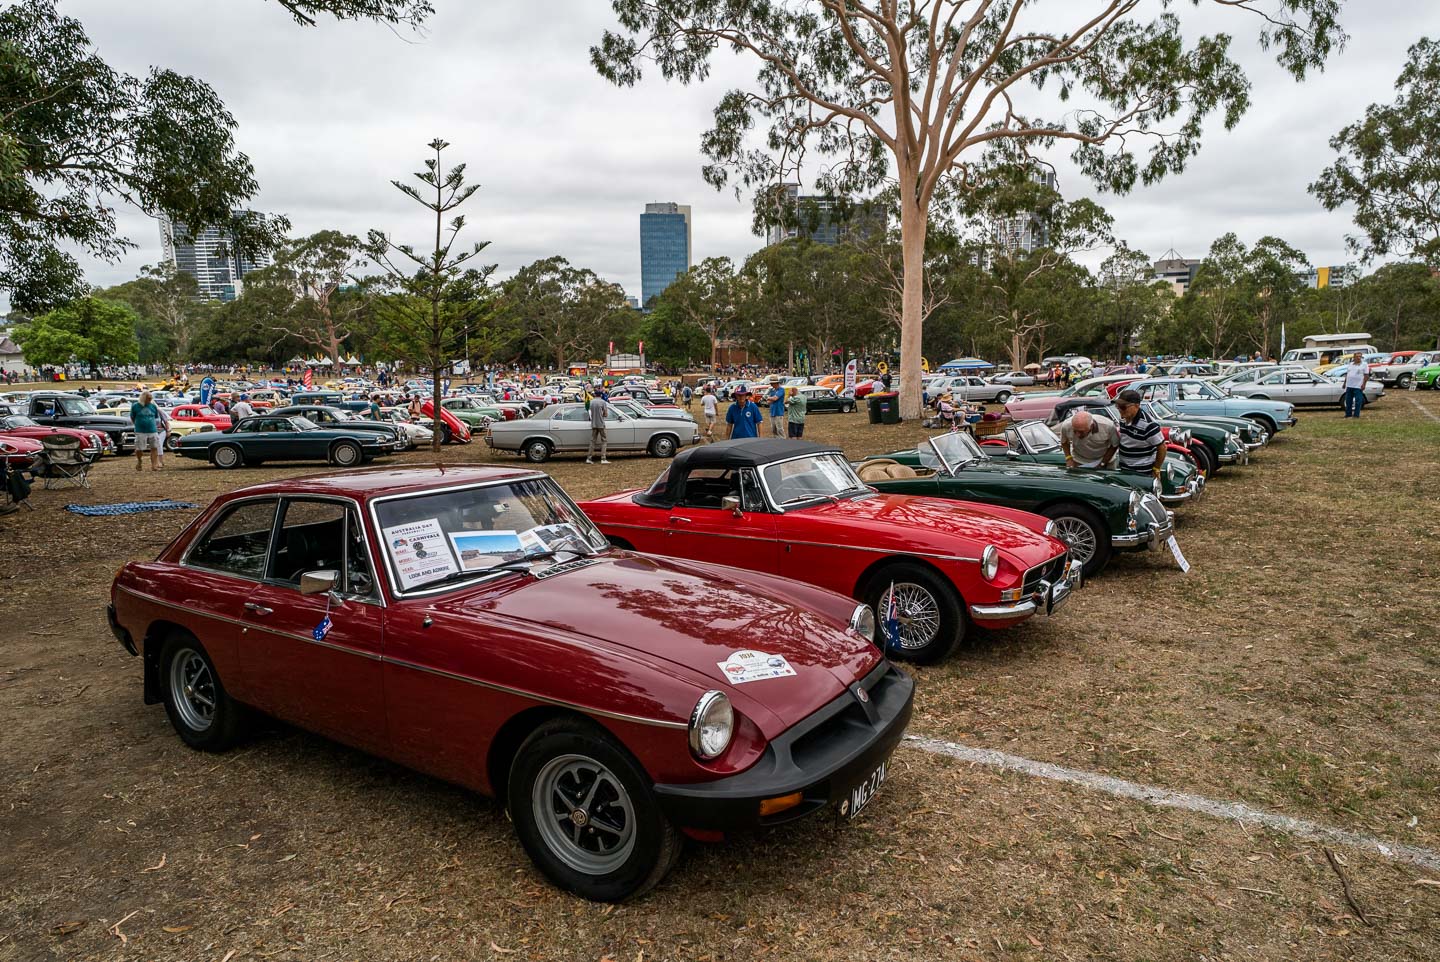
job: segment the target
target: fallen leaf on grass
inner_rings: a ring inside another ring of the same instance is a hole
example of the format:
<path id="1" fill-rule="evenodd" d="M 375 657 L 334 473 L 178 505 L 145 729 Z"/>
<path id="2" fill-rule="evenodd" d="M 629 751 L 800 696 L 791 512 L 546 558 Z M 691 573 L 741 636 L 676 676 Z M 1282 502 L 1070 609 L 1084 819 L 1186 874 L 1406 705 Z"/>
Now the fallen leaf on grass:
<path id="1" fill-rule="evenodd" d="M 166 926 L 162 927 L 164 932 L 172 934 L 179 934 L 189 931 L 195 927 L 192 925 L 183 925 L 181 926 Z"/>
<path id="2" fill-rule="evenodd" d="M 515 954 L 520 950 L 504 948 L 491 941 L 488 948 L 495 952 L 505 954 Z"/>
<path id="3" fill-rule="evenodd" d="M 162 852 L 162 856 L 160 860 L 156 865 L 143 869 L 141 873 L 145 873 L 157 871 L 161 869 L 165 866 L 167 858 L 166 854 Z"/>
<path id="4" fill-rule="evenodd" d="M 1430 886 L 1440 886 L 1440 880 L 1432 879 L 1419 879 L 1414 882 L 1415 885 Z"/>
<path id="5" fill-rule="evenodd" d="M 51 928 L 51 934 L 63 936 L 75 932 L 86 924 L 84 921 L 66 921 Z"/>

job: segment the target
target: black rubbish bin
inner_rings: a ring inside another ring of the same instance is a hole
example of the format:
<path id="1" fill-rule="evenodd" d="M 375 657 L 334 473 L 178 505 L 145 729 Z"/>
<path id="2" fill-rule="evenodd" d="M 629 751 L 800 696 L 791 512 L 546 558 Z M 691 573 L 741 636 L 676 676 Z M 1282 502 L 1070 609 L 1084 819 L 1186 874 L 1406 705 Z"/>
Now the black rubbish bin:
<path id="1" fill-rule="evenodd" d="M 897 393 L 873 393 L 867 397 L 867 407 L 870 424 L 897 424 L 901 421 L 899 409 L 899 397 Z"/>

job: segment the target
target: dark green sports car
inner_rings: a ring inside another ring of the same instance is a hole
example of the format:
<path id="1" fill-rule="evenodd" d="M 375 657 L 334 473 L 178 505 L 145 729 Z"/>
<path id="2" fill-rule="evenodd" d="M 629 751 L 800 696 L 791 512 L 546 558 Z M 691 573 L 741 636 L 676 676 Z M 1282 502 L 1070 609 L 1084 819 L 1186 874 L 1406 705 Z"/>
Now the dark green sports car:
<path id="1" fill-rule="evenodd" d="M 340 427 L 322 428 L 302 416 L 263 415 L 244 419 L 228 431 L 201 432 L 181 438 L 174 452 L 182 457 L 207 460 L 218 467 L 227 469 L 271 461 L 322 460 L 341 467 L 352 467 L 374 458 L 391 454 L 398 447 L 396 442 L 372 431 L 348 429 Z"/>
<path id="2" fill-rule="evenodd" d="M 942 497 L 1027 510 L 1051 518 L 1055 535 L 1070 544 L 1072 557 L 1083 564 L 1084 575 L 1089 578 L 1104 568 L 1114 550 L 1152 548 L 1174 534 L 1173 516 L 1152 491 L 1142 493 L 1132 482 L 1094 472 L 992 460 L 968 434 L 954 432 L 931 437 L 920 450 L 918 469 L 884 457 L 860 462 L 856 467 L 860 478 L 876 490 L 888 493 Z"/>
<path id="3" fill-rule="evenodd" d="M 984 439 L 979 445 L 992 460 L 1042 465 L 1064 469 L 1066 464 L 1059 436 L 1044 422 L 1036 420 L 1011 425 L 1003 436 Z M 1167 504 L 1177 504 L 1199 498 L 1203 493 L 1206 480 L 1188 457 L 1171 452 L 1160 477 L 1160 500 Z M 1154 493 L 1153 477 L 1114 470 L 1084 469 L 1129 483 L 1142 493 Z M 920 448 L 874 456 L 914 467 L 922 466 Z"/>

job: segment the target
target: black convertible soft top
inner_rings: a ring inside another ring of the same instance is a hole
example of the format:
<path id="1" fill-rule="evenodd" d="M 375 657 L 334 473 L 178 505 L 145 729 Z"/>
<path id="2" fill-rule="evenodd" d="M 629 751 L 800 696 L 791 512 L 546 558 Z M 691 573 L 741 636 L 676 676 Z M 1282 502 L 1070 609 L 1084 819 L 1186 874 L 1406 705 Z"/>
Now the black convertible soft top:
<path id="1" fill-rule="evenodd" d="M 801 456 L 829 453 L 843 453 L 840 448 L 801 441 L 777 438 L 767 439 L 750 438 L 724 441 L 685 449 L 674 458 L 671 471 L 676 475 L 697 468 L 733 468 L 756 467 Z"/>

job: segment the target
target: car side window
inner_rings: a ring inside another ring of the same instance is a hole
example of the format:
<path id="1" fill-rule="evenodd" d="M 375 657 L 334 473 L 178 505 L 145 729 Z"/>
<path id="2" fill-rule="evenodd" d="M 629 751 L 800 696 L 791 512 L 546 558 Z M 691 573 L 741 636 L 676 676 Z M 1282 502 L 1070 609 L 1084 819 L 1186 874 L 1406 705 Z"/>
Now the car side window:
<path id="1" fill-rule="evenodd" d="M 193 547 L 186 558 L 188 564 L 255 579 L 263 578 L 277 505 L 274 500 L 243 503 L 227 511 Z"/>
<path id="2" fill-rule="evenodd" d="M 694 469 L 686 475 L 683 488 L 683 497 L 679 503 L 683 506 L 692 508 L 721 509 L 724 497 L 741 495 L 739 473 L 735 471 L 718 469 Z"/>
<path id="3" fill-rule="evenodd" d="M 345 506 L 336 502 L 297 500 L 287 500 L 284 507 L 281 526 L 274 544 L 268 579 L 298 588 L 302 573 L 320 570 L 343 571 L 345 539 Z"/>
<path id="4" fill-rule="evenodd" d="M 357 598 L 369 598 L 374 595 L 376 586 L 364 529 L 354 509 L 347 510 L 344 593 Z"/>

